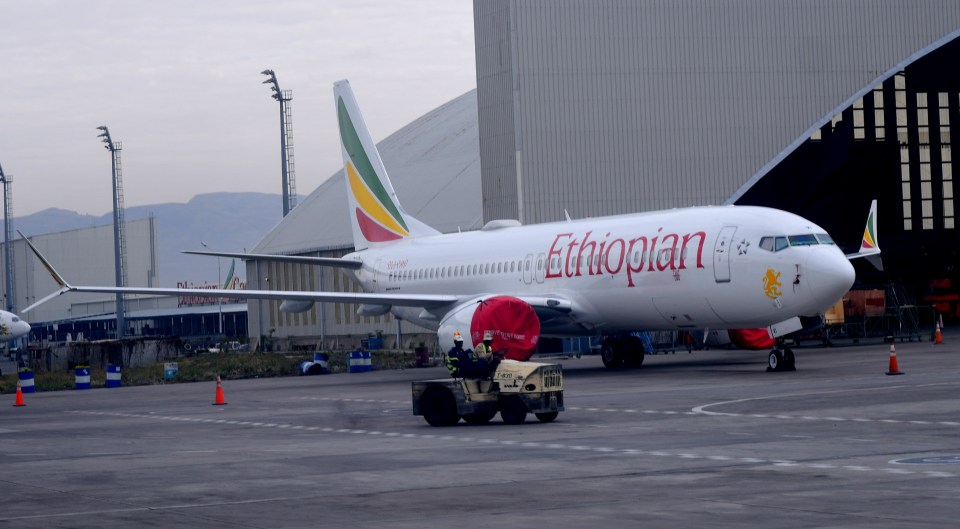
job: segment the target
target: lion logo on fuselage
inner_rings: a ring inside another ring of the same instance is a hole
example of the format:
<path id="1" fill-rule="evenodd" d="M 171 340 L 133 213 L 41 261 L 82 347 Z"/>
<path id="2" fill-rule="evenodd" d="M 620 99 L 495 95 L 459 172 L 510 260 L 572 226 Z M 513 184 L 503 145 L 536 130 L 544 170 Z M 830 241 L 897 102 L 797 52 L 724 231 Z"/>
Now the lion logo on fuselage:
<path id="1" fill-rule="evenodd" d="M 771 299 L 776 299 L 782 296 L 782 292 L 779 288 L 783 286 L 780 280 L 781 273 L 769 268 L 763 278 L 763 288 L 766 296 Z"/>

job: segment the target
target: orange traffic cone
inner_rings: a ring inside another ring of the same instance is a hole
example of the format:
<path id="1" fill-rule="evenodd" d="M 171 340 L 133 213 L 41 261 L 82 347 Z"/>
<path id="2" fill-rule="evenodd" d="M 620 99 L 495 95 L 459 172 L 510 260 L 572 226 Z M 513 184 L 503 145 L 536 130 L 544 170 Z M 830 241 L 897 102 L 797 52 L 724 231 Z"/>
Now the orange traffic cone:
<path id="1" fill-rule="evenodd" d="M 216 384 L 215 401 L 212 405 L 226 405 L 223 388 L 222 387 L 222 383 L 219 375 L 218 374 Z"/>
<path id="2" fill-rule="evenodd" d="M 14 407 L 20 407 L 25 406 L 25 404 L 20 383 L 18 379 L 15 401 Z"/>
<path id="3" fill-rule="evenodd" d="M 899 371 L 895 348 L 894 344 L 891 343 L 890 349 L 889 364 L 889 369 L 886 373 L 886 375 L 901 375 L 905 373 Z"/>
<path id="4" fill-rule="evenodd" d="M 937 344 L 942 344 L 943 342 L 940 324 L 938 321 L 935 328 L 935 334 L 934 343 Z"/>

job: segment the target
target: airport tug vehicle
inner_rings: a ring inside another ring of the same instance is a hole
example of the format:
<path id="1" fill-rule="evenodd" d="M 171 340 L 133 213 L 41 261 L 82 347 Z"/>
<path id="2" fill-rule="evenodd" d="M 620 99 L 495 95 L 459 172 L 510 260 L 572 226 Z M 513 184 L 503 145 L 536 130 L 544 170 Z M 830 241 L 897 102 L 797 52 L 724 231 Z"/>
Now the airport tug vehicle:
<path id="1" fill-rule="evenodd" d="M 563 409 L 562 367 L 558 364 L 505 360 L 499 363 L 491 378 L 482 379 L 468 378 L 451 378 L 417 381 L 412 382 L 413 415 L 422 415 L 431 426 L 453 426 L 462 419 L 471 424 L 481 424 L 489 422 L 499 412 L 504 423 L 511 424 L 520 424 L 524 422 L 528 413 L 533 413 L 540 422 L 552 422 Z"/>

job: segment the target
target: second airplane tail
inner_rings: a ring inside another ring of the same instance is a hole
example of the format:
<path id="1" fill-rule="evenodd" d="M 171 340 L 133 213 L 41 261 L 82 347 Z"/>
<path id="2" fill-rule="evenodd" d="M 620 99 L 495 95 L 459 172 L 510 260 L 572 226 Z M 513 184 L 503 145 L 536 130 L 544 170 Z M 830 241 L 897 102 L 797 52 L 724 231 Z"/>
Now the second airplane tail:
<path id="1" fill-rule="evenodd" d="M 347 185 L 348 202 L 355 246 L 357 250 L 367 249 L 370 245 L 412 237 L 439 234 L 435 230 L 406 213 L 400 204 L 375 145 L 368 131 L 348 81 L 342 80 L 334 83 L 334 91 L 345 177 Z"/>
<path id="2" fill-rule="evenodd" d="M 879 270 L 883 271 L 882 261 L 880 257 L 881 251 L 878 244 L 877 229 L 877 202 L 874 198 L 871 205 L 863 235 L 860 249 L 857 253 L 851 254 L 847 254 L 847 259 L 864 258 Z"/>

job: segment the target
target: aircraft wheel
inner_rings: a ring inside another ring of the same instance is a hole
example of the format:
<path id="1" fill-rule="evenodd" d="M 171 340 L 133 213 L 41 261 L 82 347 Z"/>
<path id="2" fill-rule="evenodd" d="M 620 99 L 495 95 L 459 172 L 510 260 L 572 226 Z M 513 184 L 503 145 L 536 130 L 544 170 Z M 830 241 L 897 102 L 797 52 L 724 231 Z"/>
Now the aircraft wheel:
<path id="1" fill-rule="evenodd" d="M 768 359 L 768 366 L 767 371 L 778 371 L 782 370 L 785 363 L 785 360 L 782 352 L 778 350 L 774 350 L 769 353 Z"/>
<path id="2" fill-rule="evenodd" d="M 483 412 L 465 415 L 464 414 L 463 418 L 466 422 L 473 425 L 484 424 L 490 421 L 497 413 L 495 409 L 491 412 Z"/>
<path id="3" fill-rule="evenodd" d="M 502 399 L 499 405 L 501 417 L 504 423 L 509 424 L 522 424 L 525 420 L 528 410 L 524 402 L 517 395 L 511 395 Z"/>
<path id="4" fill-rule="evenodd" d="M 557 418 L 559 412 L 545 412 L 541 413 L 536 413 L 535 415 L 540 422 L 546 423 L 551 422 Z"/>
<path id="5" fill-rule="evenodd" d="M 438 387 L 431 387 L 426 389 L 421 397 L 421 410 L 426 421 L 432 426 L 451 426 L 459 422 L 460 417 L 457 413 L 457 408 L 455 398 L 449 390 Z"/>
<path id="6" fill-rule="evenodd" d="M 623 356 L 622 354 L 619 340 L 609 338 L 603 342 L 600 353 L 602 362 L 606 368 L 618 368 L 623 366 Z"/>
<path id="7" fill-rule="evenodd" d="M 623 348 L 622 354 L 624 354 L 625 364 L 631 367 L 641 367 L 645 358 L 645 349 L 642 341 L 639 337 L 631 335 L 622 342 Z"/>
<path id="8" fill-rule="evenodd" d="M 783 369 L 792 371 L 796 369 L 795 366 L 795 357 L 794 352 L 788 348 L 784 350 L 784 364 Z"/>

